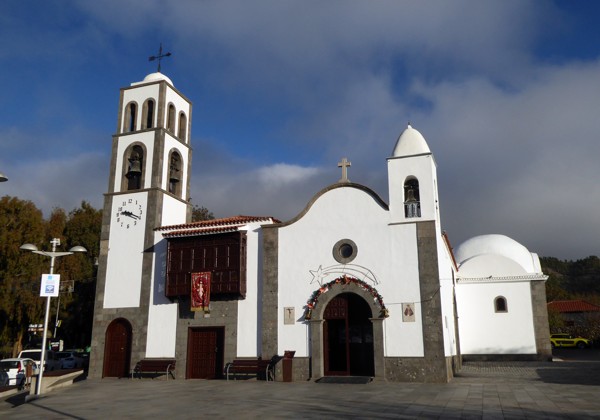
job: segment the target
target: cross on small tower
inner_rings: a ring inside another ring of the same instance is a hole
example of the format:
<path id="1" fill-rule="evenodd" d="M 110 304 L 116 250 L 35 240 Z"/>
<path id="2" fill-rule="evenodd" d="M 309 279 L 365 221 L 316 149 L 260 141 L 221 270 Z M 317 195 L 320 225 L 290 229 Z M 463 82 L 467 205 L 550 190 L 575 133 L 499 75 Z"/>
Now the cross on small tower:
<path id="1" fill-rule="evenodd" d="M 160 45 L 159 52 L 157 56 L 151 56 L 149 57 L 149 61 L 159 60 L 158 61 L 158 70 L 157 70 L 160 74 L 161 70 L 161 62 L 162 58 L 171 56 L 171 54 L 172 53 L 168 52 L 164 54 L 162 52 L 162 43 L 160 43 Z"/>
<path id="2" fill-rule="evenodd" d="M 344 157 L 338 164 L 339 165 L 337 166 L 342 168 L 342 176 L 339 182 L 350 182 L 350 181 L 347 176 L 347 168 L 351 166 L 351 162 L 347 160 L 348 159 Z"/>

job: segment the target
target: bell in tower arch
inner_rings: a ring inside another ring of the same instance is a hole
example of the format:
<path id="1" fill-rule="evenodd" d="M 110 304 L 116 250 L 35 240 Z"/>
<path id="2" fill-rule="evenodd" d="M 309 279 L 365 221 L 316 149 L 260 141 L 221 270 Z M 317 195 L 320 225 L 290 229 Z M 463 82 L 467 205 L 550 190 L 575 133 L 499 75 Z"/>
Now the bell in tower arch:
<path id="1" fill-rule="evenodd" d="M 180 170 L 178 166 L 174 161 L 170 166 L 169 181 L 172 183 L 176 183 L 180 182 Z"/>
<path id="2" fill-rule="evenodd" d="M 169 173 L 168 180 L 169 178 L 168 188 L 169 192 L 180 196 L 181 190 L 180 182 L 181 180 L 181 159 L 178 153 L 173 152 L 170 158 Z"/>
<path id="3" fill-rule="evenodd" d="M 141 164 L 141 160 L 138 154 L 134 153 L 128 160 L 129 160 L 129 168 L 127 174 L 127 178 L 132 178 L 140 176 L 142 171 Z"/>
<path id="4" fill-rule="evenodd" d="M 128 180 L 127 185 L 127 189 L 130 190 L 141 189 L 142 171 L 142 156 L 138 151 L 134 151 L 128 159 L 129 163 L 128 170 L 125 176 Z"/>
<path id="5" fill-rule="evenodd" d="M 414 190 L 413 188 L 409 188 L 407 191 L 407 195 L 406 200 L 407 203 L 412 202 L 416 202 L 417 200 L 415 196 Z"/>

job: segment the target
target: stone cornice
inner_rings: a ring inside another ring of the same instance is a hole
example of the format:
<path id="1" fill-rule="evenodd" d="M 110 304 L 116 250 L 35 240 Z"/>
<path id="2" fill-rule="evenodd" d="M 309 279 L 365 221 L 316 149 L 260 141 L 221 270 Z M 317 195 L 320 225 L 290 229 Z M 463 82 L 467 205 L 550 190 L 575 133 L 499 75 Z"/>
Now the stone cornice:
<path id="1" fill-rule="evenodd" d="M 548 278 L 548 276 L 543 274 L 530 274 L 532 275 L 512 276 L 503 276 L 497 277 L 493 276 L 473 278 L 463 277 L 457 276 L 457 282 L 459 284 L 487 283 L 506 282 L 516 282 L 539 281 L 546 281 Z"/>

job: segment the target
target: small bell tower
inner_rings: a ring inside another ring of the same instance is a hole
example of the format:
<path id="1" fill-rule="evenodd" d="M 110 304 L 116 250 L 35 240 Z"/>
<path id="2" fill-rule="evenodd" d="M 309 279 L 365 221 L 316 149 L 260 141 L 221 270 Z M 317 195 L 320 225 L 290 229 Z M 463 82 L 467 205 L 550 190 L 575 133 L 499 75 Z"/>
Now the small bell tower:
<path id="1" fill-rule="evenodd" d="M 119 357 L 133 360 L 145 357 L 148 351 L 160 356 L 174 353 L 175 340 L 164 340 L 150 350 L 148 342 L 152 341 L 151 320 L 176 320 L 176 305 L 164 296 L 164 268 L 167 242 L 154 229 L 160 226 L 186 223 L 191 219 L 190 188 L 191 158 L 190 134 L 192 103 L 174 87 L 173 82 L 161 72 L 148 75 L 141 81 L 121 89 L 116 132 L 113 137 L 108 191 L 105 196 L 92 345 L 104 359 L 91 361 L 90 374 L 97 377 L 126 375 L 124 363 Z M 129 331 L 131 347 L 127 355 L 110 355 L 111 346 L 123 348 L 110 340 L 112 328 Z"/>
<path id="2" fill-rule="evenodd" d="M 388 160 L 388 174 L 391 224 L 408 223 L 426 221 L 435 221 L 439 226 L 438 191 L 437 186 L 436 163 L 427 143 L 422 135 L 409 124 L 397 140 L 392 156 Z"/>

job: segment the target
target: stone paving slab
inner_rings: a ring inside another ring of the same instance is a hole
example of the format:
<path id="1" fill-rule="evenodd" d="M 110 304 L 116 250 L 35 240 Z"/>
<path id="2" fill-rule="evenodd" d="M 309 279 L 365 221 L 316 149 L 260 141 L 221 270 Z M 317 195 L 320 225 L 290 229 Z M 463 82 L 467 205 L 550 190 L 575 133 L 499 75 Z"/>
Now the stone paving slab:
<path id="1" fill-rule="evenodd" d="M 406 419 L 420 418 L 463 419 L 524 419 L 571 419 L 600 418 L 600 362 L 590 363 L 487 363 L 466 363 L 460 375 L 448 384 L 428 384 L 373 382 L 366 384 L 322 384 L 310 382 L 281 383 L 250 380 L 228 381 L 141 379 L 88 379 L 17 406 L 19 400 L 16 396 L 0 402 L 0 418 L 14 419 L 37 418 L 51 419 L 162 418 L 185 419 L 210 418 L 277 419 L 357 418 Z"/>

